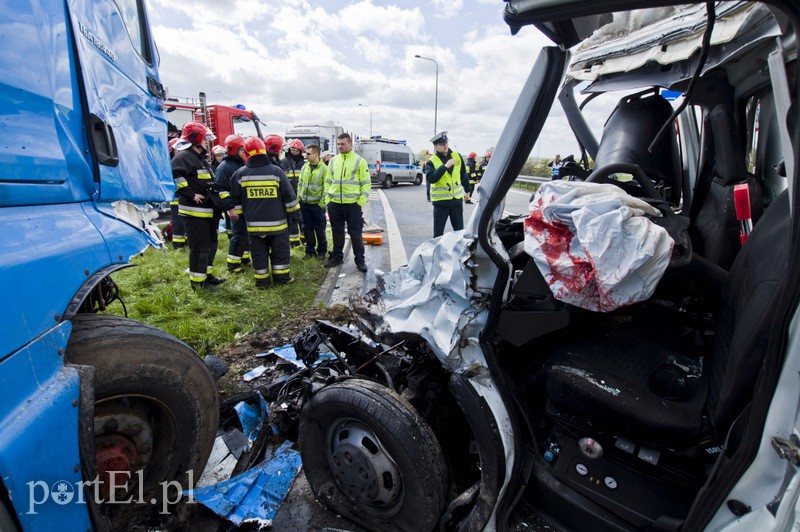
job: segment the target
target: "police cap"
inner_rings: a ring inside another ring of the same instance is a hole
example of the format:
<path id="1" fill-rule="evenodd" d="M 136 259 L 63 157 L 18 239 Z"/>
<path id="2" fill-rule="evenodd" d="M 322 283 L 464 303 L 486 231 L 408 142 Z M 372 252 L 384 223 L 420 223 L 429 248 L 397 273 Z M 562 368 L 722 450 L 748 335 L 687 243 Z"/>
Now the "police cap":
<path id="1" fill-rule="evenodd" d="M 443 144 L 448 142 L 447 131 L 442 131 L 434 136 L 431 140 L 431 141 L 434 145 L 439 144 Z"/>

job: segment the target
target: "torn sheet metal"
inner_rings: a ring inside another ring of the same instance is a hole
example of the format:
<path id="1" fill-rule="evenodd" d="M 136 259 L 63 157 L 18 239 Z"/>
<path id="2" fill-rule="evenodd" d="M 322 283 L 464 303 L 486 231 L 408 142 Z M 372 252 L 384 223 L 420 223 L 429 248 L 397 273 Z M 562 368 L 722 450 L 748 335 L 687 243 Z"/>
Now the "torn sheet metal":
<path id="1" fill-rule="evenodd" d="M 269 408 L 264 397 L 260 394 L 256 394 L 259 399 L 259 404 L 252 405 L 243 401 L 237 403 L 234 407 L 239 419 L 248 442 L 247 449 L 250 449 L 263 427 L 265 423 L 269 420 L 270 414 Z"/>
<path id="2" fill-rule="evenodd" d="M 637 10 L 615 13 L 613 21 L 599 28 L 577 48 L 567 74 L 568 78 L 586 81 L 593 81 L 609 74 L 634 71 L 652 62 L 667 65 L 687 60 L 701 48 L 701 43 L 706 24 L 706 6 L 700 5 Z M 712 47 L 731 42 L 750 28 L 762 25 L 766 21 L 774 20 L 767 7 L 752 3 L 723 2 L 716 9 L 717 15 L 711 41 Z M 780 36 L 780 28 L 775 23 L 767 35 Z"/>
<path id="3" fill-rule="evenodd" d="M 632 196 L 613 184 L 555 181 L 541 186 L 530 205 L 531 213 L 525 222 L 525 250 L 534 260 L 556 299 L 588 310 L 606 312 L 647 299 L 651 296 L 669 264 L 674 242 L 666 230 L 649 220 L 646 216 L 661 217 L 660 211 L 646 202 Z"/>
<path id="4" fill-rule="evenodd" d="M 408 265 L 387 274 L 383 279 L 383 289 L 371 294 L 366 310 L 374 333 L 378 336 L 411 333 L 425 339 L 437 357 L 449 368 L 465 362 L 466 352 L 461 352 L 461 347 L 476 346 L 478 334 L 484 327 L 488 311 L 482 303 L 476 299 L 470 285 L 472 275 L 470 269 L 471 248 L 474 244 L 474 239 L 466 238 L 463 230 L 450 232 L 437 239 L 430 240 L 420 245 L 410 259 Z M 477 351 L 475 358 L 482 360 L 482 355 Z"/>
<path id="5" fill-rule="evenodd" d="M 224 518 L 239 526 L 246 523 L 253 523 L 261 527 L 270 526 L 275 515 L 286 496 L 301 466 L 300 454 L 291 448 L 293 443 L 287 440 L 275 451 L 273 455 L 247 471 L 224 482 L 186 492 L 190 499 L 202 504 Z"/>
<path id="6" fill-rule="evenodd" d="M 274 356 L 283 360 L 301 369 L 306 367 L 297 357 L 296 351 L 290 343 L 281 347 L 275 348 L 267 352 L 258 354 L 255 356 L 260 358 Z M 317 360 L 312 366 L 317 364 L 325 360 L 332 360 L 336 359 L 335 355 L 330 352 L 320 352 Z"/>

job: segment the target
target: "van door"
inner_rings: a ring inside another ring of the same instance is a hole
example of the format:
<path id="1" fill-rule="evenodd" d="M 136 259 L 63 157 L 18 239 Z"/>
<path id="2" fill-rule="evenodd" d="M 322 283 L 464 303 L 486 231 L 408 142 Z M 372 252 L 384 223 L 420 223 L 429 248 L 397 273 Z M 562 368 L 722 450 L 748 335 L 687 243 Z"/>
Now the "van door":
<path id="1" fill-rule="evenodd" d="M 167 148 L 167 123 L 163 106 L 164 90 L 158 79 L 156 54 L 142 0 L 67 0 L 75 46 L 87 112 L 87 130 L 95 172 L 95 179 L 99 184 L 99 201 L 107 202 L 123 199 L 130 201 L 169 201 L 173 188 Z"/>

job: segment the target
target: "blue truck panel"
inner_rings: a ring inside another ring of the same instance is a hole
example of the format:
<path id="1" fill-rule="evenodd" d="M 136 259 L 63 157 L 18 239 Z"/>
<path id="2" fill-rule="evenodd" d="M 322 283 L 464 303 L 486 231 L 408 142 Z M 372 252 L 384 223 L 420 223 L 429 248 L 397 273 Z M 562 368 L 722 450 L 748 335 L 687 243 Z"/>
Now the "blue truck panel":
<path id="1" fill-rule="evenodd" d="M 0 363 L 0 440 L 0 475 L 14 505 L 14 510 L 25 531 L 48 530 L 89 530 L 92 526 L 81 485 L 80 460 L 78 444 L 78 415 L 79 381 L 77 369 L 64 366 L 62 354 L 72 325 L 66 321 Z"/>
<path id="2" fill-rule="evenodd" d="M 57 0 L 44 0 L 37 2 L 21 2 L 3 10 L 3 19 L 0 23 L 0 39 L 4 44 L 0 54 L 0 70 L 4 74 L 0 86 L 0 130 L 2 141 L 0 148 L 0 164 L 4 168 L 0 178 L 0 206 L 62 203 L 89 199 L 95 186 L 91 168 L 86 158 L 86 144 L 78 85 L 65 17 L 65 5 Z M 52 22 L 61 19 L 60 25 Z"/>

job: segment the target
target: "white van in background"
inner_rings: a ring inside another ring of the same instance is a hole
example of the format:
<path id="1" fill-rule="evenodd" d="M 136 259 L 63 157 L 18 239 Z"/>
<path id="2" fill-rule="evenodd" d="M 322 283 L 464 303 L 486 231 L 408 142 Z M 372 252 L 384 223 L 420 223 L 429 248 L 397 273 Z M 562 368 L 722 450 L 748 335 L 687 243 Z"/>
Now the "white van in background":
<path id="1" fill-rule="evenodd" d="M 355 151 L 367 161 L 372 183 L 379 184 L 384 188 L 389 188 L 395 184 L 405 182 L 420 185 L 423 179 L 422 169 L 413 151 L 406 144 L 404 140 L 396 140 L 375 136 L 360 140 L 355 144 Z"/>

